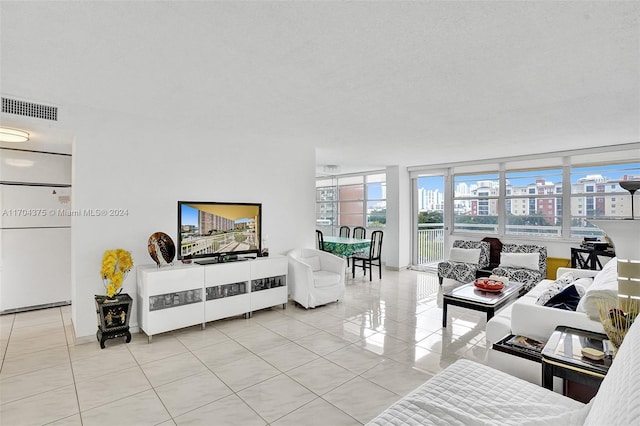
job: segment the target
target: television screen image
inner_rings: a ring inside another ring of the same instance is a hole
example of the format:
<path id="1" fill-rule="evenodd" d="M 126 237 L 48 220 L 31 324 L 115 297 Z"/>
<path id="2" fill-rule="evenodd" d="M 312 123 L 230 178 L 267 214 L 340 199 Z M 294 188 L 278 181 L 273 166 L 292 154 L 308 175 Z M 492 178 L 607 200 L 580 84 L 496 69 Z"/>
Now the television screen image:
<path id="1" fill-rule="evenodd" d="M 256 253 L 260 253 L 261 231 L 261 204 L 185 201 L 178 201 L 178 211 L 179 259 L 194 259 L 212 257 L 220 257 L 226 255 Z"/>

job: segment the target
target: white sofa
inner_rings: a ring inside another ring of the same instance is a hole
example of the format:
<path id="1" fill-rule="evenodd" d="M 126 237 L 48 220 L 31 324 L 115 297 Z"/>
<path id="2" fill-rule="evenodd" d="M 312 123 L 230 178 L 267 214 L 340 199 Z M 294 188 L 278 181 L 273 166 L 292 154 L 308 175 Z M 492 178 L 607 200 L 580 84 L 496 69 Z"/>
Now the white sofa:
<path id="1" fill-rule="evenodd" d="M 581 425 L 610 426 L 639 424 L 640 414 L 640 368 L 640 324 L 633 323 L 595 397 L 586 405 L 487 366 L 463 359 L 456 362 L 395 403 L 369 422 L 370 425 L 544 425 Z"/>
<path id="2" fill-rule="evenodd" d="M 488 321 L 486 329 L 486 339 L 489 350 L 488 355 L 488 361 L 489 365 L 536 384 L 541 383 L 540 364 L 535 362 L 503 353 L 493 349 L 493 344 L 499 341 L 507 335 L 522 335 L 542 342 L 547 341 L 557 326 L 562 325 L 601 333 L 605 332 L 599 320 L 594 297 L 606 295 L 617 291 L 617 281 L 616 258 L 612 258 L 604 267 L 602 271 L 596 271 L 581 269 L 559 268 L 557 272 L 557 279 L 570 272 L 578 280 L 573 282 L 583 287 L 586 293 L 582 298 L 577 311 L 563 310 L 536 304 L 539 297 L 554 285 L 554 280 L 543 280 L 527 293 Z"/>
<path id="3" fill-rule="evenodd" d="M 289 260 L 288 273 L 290 295 L 293 300 L 305 308 L 312 308 L 342 299 L 345 292 L 345 282 L 346 260 L 328 252 L 306 248 L 292 249 L 287 255 Z"/>

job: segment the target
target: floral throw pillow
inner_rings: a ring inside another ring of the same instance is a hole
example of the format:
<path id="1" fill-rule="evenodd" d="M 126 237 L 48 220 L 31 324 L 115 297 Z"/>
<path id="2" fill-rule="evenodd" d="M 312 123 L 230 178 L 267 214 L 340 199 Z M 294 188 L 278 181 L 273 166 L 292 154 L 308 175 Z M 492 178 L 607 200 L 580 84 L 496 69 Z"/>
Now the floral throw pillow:
<path id="1" fill-rule="evenodd" d="M 539 297 L 535 303 L 539 305 L 544 305 L 553 297 L 561 292 L 564 288 L 575 280 L 575 276 L 573 272 L 566 272 L 559 278 L 550 285 Z"/>

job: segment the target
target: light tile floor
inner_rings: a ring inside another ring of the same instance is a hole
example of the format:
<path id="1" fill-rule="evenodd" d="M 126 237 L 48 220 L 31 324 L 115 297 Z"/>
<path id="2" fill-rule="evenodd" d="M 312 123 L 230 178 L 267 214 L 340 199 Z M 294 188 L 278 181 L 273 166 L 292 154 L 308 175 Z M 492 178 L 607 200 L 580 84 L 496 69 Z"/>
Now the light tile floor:
<path id="1" fill-rule="evenodd" d="M 447 283 L 441 288 L 434 274 L 407 270 L 397 272 L 386 270 L 381 280 L 360 277 L 348 280 L 345 300 L 309 311 L 290 305 L 257 312 L 249 320 L 241 317 L 208 323 L 204 331 L 198 326 L 154 336 L 151 345 L 144 334 L 135 334 L 129 345 L 120 339 L 108 340 L 103 351 L 96 342 L 77 345 L 72 341 L 71 307 L 63 307 L 0 316 L 0 352 L 3 358 L 0 373 L 0 424 L 5 425 L 242 425 L 363 425 L 392 403 L 459 358 L 485 362 L 487 352 L 484 331 L 486 323 L 484 314 L 456 307 L 449 308 L 449 327 L 442 329 L 442 291 L 451 288 Z"/>

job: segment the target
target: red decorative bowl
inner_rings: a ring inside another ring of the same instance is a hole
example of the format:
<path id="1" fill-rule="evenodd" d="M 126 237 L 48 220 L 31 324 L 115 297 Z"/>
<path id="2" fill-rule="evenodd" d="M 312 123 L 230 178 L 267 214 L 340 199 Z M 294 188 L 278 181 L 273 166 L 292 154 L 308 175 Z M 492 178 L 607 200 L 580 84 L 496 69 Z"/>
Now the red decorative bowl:
<path id="1" fill-rule="evenodd" d="M 479 289 L 484 291 L 493 292 L 499 292 L 503 290 L 505 286 L 503 282 L 487 278 L 479 278 L 474 281 L 474 285 Z"/>

